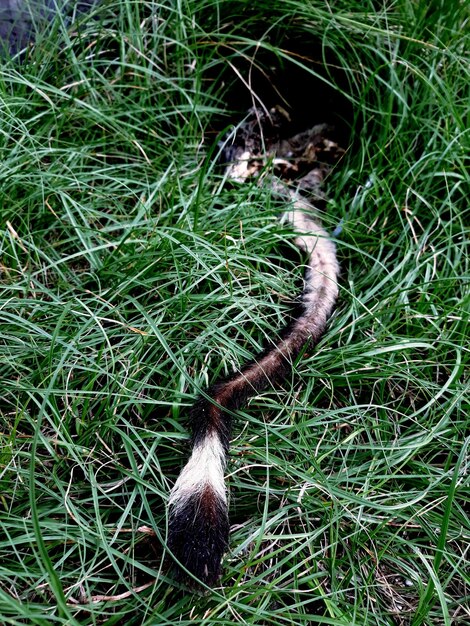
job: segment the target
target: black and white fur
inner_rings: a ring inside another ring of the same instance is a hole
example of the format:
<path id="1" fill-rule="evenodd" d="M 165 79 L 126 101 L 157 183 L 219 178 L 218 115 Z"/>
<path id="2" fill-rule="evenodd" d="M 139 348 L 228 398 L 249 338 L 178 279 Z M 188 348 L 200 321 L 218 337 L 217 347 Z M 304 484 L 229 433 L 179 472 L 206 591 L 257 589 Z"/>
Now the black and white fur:
<path id="1" fill-rule="evenodd" d="M 306 342 L 316 343 L 324 331 L 337 297 L 339 268 L 334 244 L 315 217 L 313 206 L 289 190 L 293 200 L 291 209 L 284 214 L 298 235 L 294 243 L 307 254 L 301 314 L 284 333 L 282 339 L 229 379 L 217 382 L 196 400 L 190 411 L 192 434 L 192 453 L 171 491 L 169 502 L 169 547 L 179 563 L 181 573 L 188 572 L 207 585 L 214 585 L 220 577 L 222 557 L 228 546 L 229 527 L 227 497 L 224 476 L 230 441 L 232 414 L 246 403 L 248 399 L 271 385 L 284 379 Z M 271 182 L 275 193 L 285 193 L 285 188 L 279 182 Z"/>

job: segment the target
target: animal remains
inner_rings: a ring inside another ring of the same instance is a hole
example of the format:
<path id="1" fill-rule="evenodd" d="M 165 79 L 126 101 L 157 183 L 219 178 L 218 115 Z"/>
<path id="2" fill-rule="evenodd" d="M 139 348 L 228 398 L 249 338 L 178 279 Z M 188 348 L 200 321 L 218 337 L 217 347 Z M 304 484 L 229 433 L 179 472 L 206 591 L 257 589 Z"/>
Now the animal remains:
<path id="1" fill-rule="evenodd" d="M 190 411 L 192 435 L 191 445 L 192 451 L 171 492 L 169 502 L 169 546 L 179 565 L 180 573 L 189 580 L 188 573 L 210 586 L 216 584 L 221 574 L 221 562 L 228 545 L 229 529 L 227 497 L 224 476 L 229 450 L 233 414 L 245 404 L 249 398 L 284 379 L 307 342 L 315 344 L 322 336 L 337 299 L 339 267 L 334 243 L 319 222 L 314 208 L 307 198 L 322 199 L 322 184 L 331 164 L 338 160 L 343 151 L 327 137 L 329 130 L 326 125 L 319 125 L 286 139 L 281 138 L 288 116 L 280 106 L 269 110 L 251 109 L 246 119 L 223 144 L 223 152 L 227 165 L 227 177 L 235 181 L 257 178 L 263 184 L 269 184 L 275 194 L 285 198 L 287 206 L 284 216 L 297 235 L 295 243 L 306 255 L 300 315 L 284 330 L 280 339 L 237 373 L 225 380 L 218 380 L 197 398 Z M 296 190 L 284 181 L 295 181 Z M 273 174 L 264 174 L 270 168 Z"/>

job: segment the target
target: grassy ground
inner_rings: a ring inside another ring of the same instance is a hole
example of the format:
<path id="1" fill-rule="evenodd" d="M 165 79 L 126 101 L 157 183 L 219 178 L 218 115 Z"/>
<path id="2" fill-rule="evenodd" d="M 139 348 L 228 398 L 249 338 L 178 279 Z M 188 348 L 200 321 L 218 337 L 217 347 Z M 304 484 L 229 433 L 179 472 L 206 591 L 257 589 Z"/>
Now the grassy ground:
<path id="1" fill-rule="evenodd" d="M 56 23 L 21 62 L 4 60 L 0 75 L 0 292 L 0 624 L 253 624 L 418 625 L 465 624 L 470 619 L 468 566 L 469 528 L 468 380 L 468 180 L 468 6 L 459 0 L 381 2 L 277 0 L 255 3 L 198 0 L 150 2 L 108 1 L 78 28 Z M 200 597 L 176 586 L 169 571 L 171 556 L 165 551 L 167 496 L 187 453 L 187 410 L 199 387 L 240 366 L 287 322 L 291 298 L 300 290 L 301 271 L 291 245 L 293 235 L 277 223 L 279 207 L 266 189 L 250 186 L 227 190 L 217 163 L 217 132 L 241 118 L 252 97 L 269 98 L 263 74 L 280 81 L 301 76 L 300 86 L 289 85 L 299 115 L 313 124 L 336 117 L 348 151 L 326 183 L 330 200 L 323 221 L 331 231 L 343 219 L 338 249 L 342 270 L 340 302 L 319 349 L 305 354 L 284 387 L 255 397 L 236 423 L 229 473 L 232 532 L 221 587 Z M 305 87 L 315 85 L 315 98 Z"/>

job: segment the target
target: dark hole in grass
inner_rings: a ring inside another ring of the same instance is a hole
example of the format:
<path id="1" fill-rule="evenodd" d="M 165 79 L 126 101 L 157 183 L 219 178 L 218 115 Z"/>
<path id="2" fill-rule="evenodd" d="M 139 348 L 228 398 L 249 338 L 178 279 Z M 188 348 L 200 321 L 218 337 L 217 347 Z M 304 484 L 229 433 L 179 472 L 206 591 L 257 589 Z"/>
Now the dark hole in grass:
<path id="1" fill-rule="evenodd" d="M 227 127 L 227 122 L 237 124 L 252 106 L 271 108 L 280 104 L 288 114 L 291 121 L 282 128 L 286 138 L 318 124 L 325 123 L 332 127 L 331 138 L 339 143 L 345 149 L 351 144 L 351 131 L 355 123 L 353 106 L 347 96 L 348 86 L 346 73 L 335 56 L 322 48 L 319 43 L 287 41 L 284 48 L 286 57 L 282 58 L 268 50 L 254 51 L 252 59 L 242 54 L 233 56 L 225 61 L 223 70 L 216 76 L 217 67 L 205 78 L 210 82 L 214 81 L 225 86 L 222 99 L 229 116 L 215 116 L 210 130 L 218 134 Z"/>

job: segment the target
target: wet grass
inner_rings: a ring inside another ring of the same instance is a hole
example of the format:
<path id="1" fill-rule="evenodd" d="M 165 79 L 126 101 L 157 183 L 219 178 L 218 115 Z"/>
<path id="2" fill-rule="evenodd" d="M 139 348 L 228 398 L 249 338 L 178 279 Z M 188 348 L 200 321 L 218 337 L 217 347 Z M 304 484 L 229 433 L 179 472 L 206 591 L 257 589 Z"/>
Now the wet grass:
<path id="1" fill-rule="evenodd" d="M 465 624 L 468 620 L 468 332 L 469 300 L 468 233 L 468 11 L 463 2 L 303 2 L 299 0 L 252 3 L 193 1 L 183 3 L 107 2 L 72 26 L 58 22 L 21 59 L 3 60 L 0 78 L 0 244 L 1 248 L 0 323 L 0 612 L 2 624 L 328 624 Z M 187 411 L 199 388 L 242 365 L 284 326 L 302 279 L 292 233 L 278 223 L 279 202 L 262 186 L 226 187 L 217 159 L 219 133 L 241 117 L 253 98 L 272 106 L 272 81 L 300 118 L 336 123 L 347 152 L 327 181 L 328 204 L 322 220 L 331 231 L 343 220 L 337 247 L 342 269 L 340 301 L 319 348 L 302 356 L 292 379 L 252 400 L 236 422 L 228 479 L 230 489 L 232 533 L 221 586 L 200 597 L 174 585 L 166 546 L 166 499 L 187 453 Z"/>

